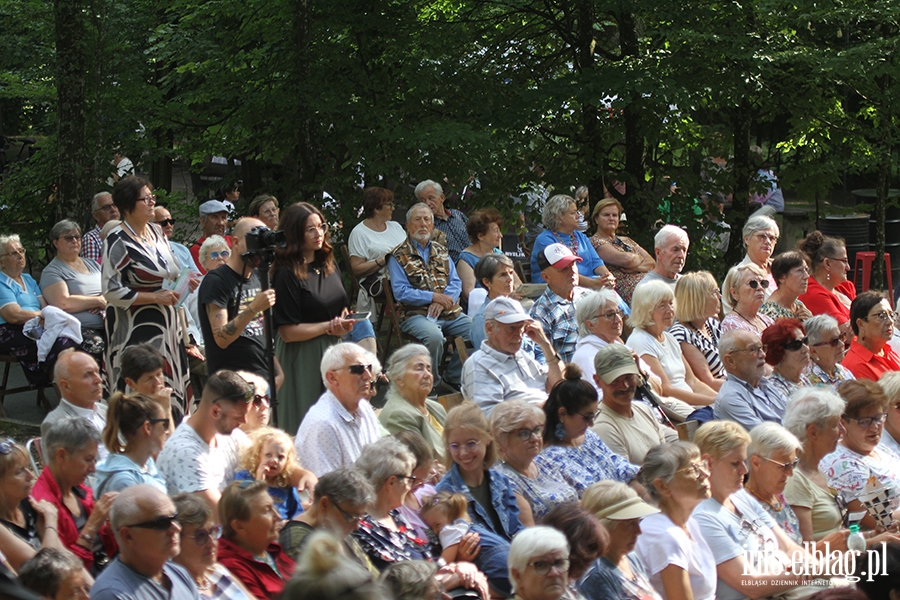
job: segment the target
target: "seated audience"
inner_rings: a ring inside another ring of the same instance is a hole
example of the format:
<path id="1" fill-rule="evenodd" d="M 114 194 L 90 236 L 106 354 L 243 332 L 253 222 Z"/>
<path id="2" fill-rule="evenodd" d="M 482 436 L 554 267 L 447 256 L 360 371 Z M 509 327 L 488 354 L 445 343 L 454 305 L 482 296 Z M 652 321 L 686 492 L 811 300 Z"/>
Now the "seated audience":
<path id="1" fill-rule="evenodd" d="M 579 299 L 589 292 L 586 288 L 578 287 L 578 273 L 575 265 L 583 259 L 573 254 L 569 248 L 562 244 L 549 244 L 537 255 L 536 260 L 548 287 L 535 302 L 530 310 L 531 316 L 541 324 L 555 351 L 563 361 L 572 361 L 578 337 L 578 331 L 575 315 L 575 306 Z M 554 357 L 552 353 L 547 356 L 548 362 Z"/>
<path id="2" fill-rule="evenodd" d="M 379 439 L 378 421 L 373 409 L 368 400 L 370 386 L 376 377 L 376 369 L 381 370 L 376 358 L 355 343 L 343 342 L 329 347 L 324 353 L 320 367 L 321 377 L 327 390 L 311 408 L 300 425 L 295 438 L 296 454 L 302 465 L 313 472 L 317 477 L 336 469 L 352 466 L 362 453 L 363 448 Z"/>
<path id="3" fill-rule="evenodd" d="M 98 431 L 102 432 L 107 422 L 108 408 L 103 402 L 103 382 L 97 362 L 90 354 L 75 351 L 63 353 L 54 367 L 54 378 L 60 391 L 60 401 L 56 408 L 46 415 L 41 425 L 42 438 L 54 423 L 67 418 L 82 417 L 88 420 Z M 98 459 L 103 460 L 109 451 L 102 443 L 98 449 Z"/>
<path id="4" fill-rule="evenodd" d="M 855 338 L 852 342 L 843 362 L 844 366 L 858 379 L 878 380 L 883 373 L 890 371 L 900 371 L 900 358 L 888 342 L 893 337 L 895 318 L 895 314 L 887 298 L 877 291 L 867 291 L 854 298 L 850 308 L 850 321 Z"/>
<path id="5" fill-rule="evenodd" d="M 774 322 L 773 318 L 758 312 L 760 308 L 765 301 L 768 288 L 770 284 L 764 270 L 754 264 L 750 263 L 733 267 L 728 271 L 723 284 L 723 299 L 727 313 L 721 324 L 722 333 L 734 329 L 740 329 L 752 332 L 759 336 L 763 330 Z"/>
<path id="6" fill-rule="evenodd" d="M 640 523 L 643 518 L 656 514 L 658 510 L 643 502 L 634 490 L 620 482 L 602 481 L 589 487 L 583 495 L 582 506 L 596 517 L 609 533 L 609 542 L 602 556 L 597 559 L 587 572 L 577 588 L 589 599 L 612 598 L 645 598 L 651 600 L 658 600 L 659 596 L 648 579 L 646 569 L 634 550 L 642 530 Z"/>
<path id="7" fill-rule="evenodd" d="M 342 552 L 340 540 L 329 533 L 323 532 L 315 535 L 299 559 L 294 576 L 286 585 L 281 598 L 285 600 L 388 600 L 375 579 L 376 575 L 362 567 Z"/>
<path id="8" fill-rule="evenodd" d="M 513 261 L 504 254 L 486 254 L 476 263 L 474 269 L 474 274 L 480 285 L 487 290 L 487 295 L 482 304 L 477 307 L 470 306 L 468 311 L 472 318 L 472 323 L 470 329 L 470 341 L 476 350 L 480 349 L 482 344 L 486 337 L 484 312 L 488 304 L 493 300 L 499 297 L 510 297 L 515 300 L 520 300 L 516 293 L 518 278 L 515 273 Z M 543 363 L 543 356 L 530 339 L 526 337 L 523 341 L 523 349 Z"/>
<path id="9" fill-rule="evenodd" d="M 823 314 L 808 318 L 804 323 L 808 338 L 808 343 L 811 362 L 806 374 L 811 385 L 826 385 L 835 388 L 842 382 L 855 379 L 854 375 L 840 363 L 845 357 L 849 344 L 846 343 L 846 335 L 840 331 L 838 323 L 831 315 Z"/>
<path id="10" fill-rule="evenodd" d="M 719 352 L 728 375 L 714 403 L 715 419 L 733 421 L 740 424 L 747 430 L 764 421 L 781 422 L 788 398 L 765 377 L 765 348 L 755 333 L 741 329 L 724 332 L 719 343 Z"/>
<path id="11" fill-rule="evenodd" d="M 749 476 L 744 486 L 747 492 L 757 500 L 763 508 L 782 529 L 792 541 L 800 546 L 803 542 L 798 520 L 794 512 L 785 499 L 783 492 L 788 479 L 792 475 L 799 464 L 798 451 L 802 447 L 797 438 L 778 423 L 766 422 L 755 426 L 750 432 L 751 441 L 748 447 L 748 460 Z"/>
<path id="12" fill-rule="evenodd" d="M 399 441 L 414 455 L 415 463 L 412 475 L 416 478 L 410 491 L 406 496 L 403 504 L 398 510 L 404 518 L 415 530 L 418 536 L 423 538 L 428 537 L 434 542 L 437 538 L 420 517 L 422 501 L 434 495 L 436 491 L 434 484 L 440 480 L 445 472 L 444 464 L 436 461 L 432 450 L 419 432 L 412 430 L 407 430 L 396 433 L 391 436 Z"/>
<path id="13" fill-rule="evenodd" d="M 798 243 L 798 249 L 809 257 L 811 272 L 806 293 L 798 297 L 813 315 L 827 314 L 836 319 L 843 333 L 850 335 L 850 305 L 856 294 L 855 284 L 848 281 L 847 274 L 851 268 L 845 243 L 842 239 L 829 237 L 818 231 L 814 231 Z"/>
<path id="14" fill-rule="evenodd" d="M 691 516 L 695 508 L 710 496 L 709 471 L 696 446 L 688 442 L 679 441 L 656 446 L 649 451 L 643 463 L 641 480 L 650 498 L 660 510 L 659 514 L 648 515 L 641 522 L 642 535 L 638 539 L 635 553 L 641 560 L 653 587 L 663 598 L 694 598 L 698 600 L 711 600 L 715 598 L 717 581 L 716 564 L 712 552 L 704 539 L 699 525 Z"/>
<path id="15" fill-rule="evenodd" d="M 516 600 L 561 600 L 568 592 L 569 545 L 564 534 L 554 528 L 545 526 L 535 526 L 527 529 L 515 538 L 510 547 L 508 562 L 511 585 Z"/>
<path id="16" fill-rule="evenodd" d="M 743 242 L 746 249 L 746 254 L 744 258 L 737 266 L 748 265 L 753 265 L 762 271 L 769 284 L 765 289 L 766 300 L 778 285 L 778 281 L 773 275 L 771 269 L 772 263 L 771 258 L 780 235 L 779 228 L 776 222 L 770 217 L 763 215 L 756 215 L 749 218 L 745 224 L 742 231 Z M 726 311 L 732 310 L 734 305 L 729 303 L 730 299 L 723 292 L 723 296 L 726 296 Z"/>
<path id="17" fill-rule="evenodd" d="M 591 219 L 597 228 L 596 233 L 589 240 L 609 271 L 615 278 L 615 290 L 624 301 L 630 304 L 634 289 L 648 272 L 655 268 L 656 263 L 652 256 L 630 237 L 616 235 L 623 210 L 622 204 L 614 198 L 603 198 L 594 206 Z"/>
<path id="18" fill-rule="evenodd" d="M 472 213 L 466 226 L 466 230 L 471 244 L 459 253 L 456 266 L 462 285 L 461 299 L 468 302 L 469 294 L 473 289 L 481 286 L 475 275 L 475 266 L 481 257 L 491 254 L 501 254 L 503 217 L 495 208 L 485 208 Z M 517 289 L 521 283 L 513 272 L 513 290 Z"/>
<path id="19" fill-rule="evenodd" d="M 578 328 L 578 338 L 575 351 L 570 362 L 576 364 L 581 370 L 585 380 L 593 385 L 594 365 L 594 357 L 599 350 L 609 344 L 617 343 L 622 344 L 621 336 L 624 322 L 624 312 L 619 309 L 612 290 L 603 289 L 588 293 L 579 300 L 575 309 L 575 317 Z"/>
<path id="20" fill-rule="evenodd" d="M 789 397 L 799 388 L 811 385 L 805 374 L 810 364 L 809 355 L 809 341 L 801 321 L 795 318 L 778 318 L 775 322 L 764 330 L 761 337 L 761 341 L 765 347 L 766 363 L 773 367 L 773 371 L 769 378 L 770 383 L 778 389 L 785 397 Z"/>
<path id="21" fill-rule="evenodd" d="M 773 319 L 786 318 L 792 318 L 804 321 L 813 315 L 797 297 L 807 292 L 810 273 L 807 264 L 808 258 L 800 251 L 788 251 L 777 256 L 771 263 L 771 274 L 777 285 L 759 311 Z"/>
<path id="22" fill-rule="evenodd" d="M 295 561 L 277 544 L 279 519 L 265 481 L 233 482 L 224 489 L 218 505 L 218 514 L 223 533 L 218 543 L 218 559 L 254 598 L 271 600 L 278 597 L 295 570 Z"/>
<path id="23" fill-rule="evenodd" d="M 538 467 L 556 470 L 580 495 L 594 482 L 608 479 L 627 483 L 634 479 L 640 468 L 629 463 L 624 457 L 614 454 L 590 428 L 598 415 L 598 403 L 596 389 L 581 379 L 581 373 L 578 367 L 570 364 L 566 366 L 564 380 L 554 387 L 543 407 L 546 419 L 546 423 L 543 435 L 544 449 L 535 459 Z"/>
<path id="24" fill-rule="evenodd" d="M 68 551 L 49 547 L 45 547 L 25 563 L 19 571 L 18 581 L 28 589 L 40 595 L 43 600 L 89 600 L 92 582 L 85 576 L 83 565 L 80 560 Z"/>
<path id="25" fill-rule="evenodd" d="M 582 598 L 577 585 L 587 570 L 603 555 L 610 543 L 610 537 L 606 529 L 592 513 L 581 506 L 576 500 L 555 506 L 542 521 L 542 525 L 555 528 L 565 535 L 570 547 L 568 577 L 568 598 Z"/>
<path id="26" fill-rule="evenodd" d="M 689 236 L 683 229 L 674 225 L 664 225 L 654 237 L 654 248 L 656 259 L 655 267 L 642 278 L 641 284 L 656 281 L 662 281 L 673 289 L 680 276 L 685 263 L 690 244 Z"/>
<path id="27" fill-rule="evenodd" d="M 109 192 L 103 191 L 94 195 L 91 204 L 91 214 L 97 224 L 83 235 L 80 255 L 100 265 L 101 260 L 103 239 L 101 235 L 101 230 L 109 222 L 119 220 L 120 216 L 118 209 L 113 201 L 112 196 Z"/>
<path id="28" fill-rule="evenodd" d="M 887 411 L 888 414 L 885 423 L 881 441 L 884 445 L 896 455 L 900 458 L 900 372 L 891 371 L 882 375 L 878 382 L 888 399 L 889 405 Z"/>
<path id="29" fill-rule="evenodd" d="M 431 180 L 425 180 L 418 183 L 415 189 L 414 194 L 418 202 L 428 207 L 432 213 L 436 229 L 443 234 L 450 259 L 454 265 L 458 261 L 460 252 L 468 245 L 466 226 L 468 219 L 463 211 L 450 209 L 445 206 L 445 199 L 441 184 Z"/>
<path id="30" fill-rule="evenodd" d="M 543 436 L 546 417 L 540 407 L 518 400 L 510 400 L 500 404 L 491 412 L 491 429 L 500 460 L 494 469 L 511 479 L 514 492 L 523 498 L 530 506 L 535 521 L 540 521 L 556 504 L 578 500 L 578 494 L 556 471 L 545 466 L 541 466 L 534 461 L 543 448 Z"/>
<path id="31" fill-rule="evenodd" d="M 435 598 L 439 595 L 444 596 L 441 587 L 435 577 L 438 568 L 435 563 L 419 560 L 410 560 L 389 565 L 381 575 L 379 581 L 386 592 L 395 600 L 414 600 Z"/>
<path id="32" fill-rule="evenodd" d="M 301 467 L 297 462 L 291 437 L 279 429 L 264 428 L 255 432 L 251 437 L 251 444 L 241 450 L 240 465 L 241 469 L 235 475 L 236 481 L 265 481 L 268 487 L 268 492 L 275 504 L 275 509 L 282 520 L 292 519 L 303 510 L 297 488 L 291 483 L 291 473 Z"/>
<path id="33" fill-rule="evenodd" d="M 262 194 L 255 197 L 251 202 L 248 208 L 248 216 L 258 219 L 264 223 L 267 228 L 274 230 L 278 229 L 280 208 L 278 199 L 275 196 L 267 194 Z"/>
<path id="34" fill-rule="evenodd" d="M 718 345 L 721 334 L 721 324 L 718 318 L 721 307 L 721 293 L 712 274 L 706 271 L 700 271 L 685 274 L 675 285 L 675 315 L 676 321 L 668 331 L 679 344 L 684 357 L 697 379 L 718 392 L 723 384 L 726 374 L 718 352 Z"/>
<path id="35" fill-rule="evenodd" d="M 57 524 L 58 516 L 56 508 L 46 500 L 37 501 L 30 497 L 37 476 L 32 472 L 28 453 L 25 448 L 9 440 L 0 443 L 0 491 L 0 523 L 29 546 L 27 550 L 19 545 L 12 547 L 5 547 L 0 539 L 0 553 L 4 553 L 17 565 L 43 547 L 65 549 L 64 545 L 60 543 Z M 26 551 L 21 556 L 17 549 Z"/>
<path id="36" fill-rule="evenodd" d="M 464 398 L 474 402 L 488 415 L 495 406 L 505 401 L 517 399 L 539 404 L 544 402 L 550 389 L 561 379 L 560 357 L 553 348 L 541 324 L 526 313 L 518 301 L 504 296 L 491 301 L 484 311 L 486 339 L 464 365 L 462 377 L 462 390 Z M 547 360 L 546 364 L 539 363 L 522 349 L 522 341 L 526 335 L 540 348 Z"/>

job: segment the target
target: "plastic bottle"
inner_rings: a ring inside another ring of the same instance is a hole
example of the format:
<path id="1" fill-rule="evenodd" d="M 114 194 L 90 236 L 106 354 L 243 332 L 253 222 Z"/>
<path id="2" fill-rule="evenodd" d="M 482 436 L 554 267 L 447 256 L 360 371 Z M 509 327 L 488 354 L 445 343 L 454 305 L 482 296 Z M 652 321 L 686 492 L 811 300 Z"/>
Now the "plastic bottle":
<path id="1" fill-rule="evenodd" d="M 858 524 L 850 525 L 850 534 L 847 540 L 847 546 L 849 551 L 866 552 L 866 541 L 862 534 L 860 533 Z"/>

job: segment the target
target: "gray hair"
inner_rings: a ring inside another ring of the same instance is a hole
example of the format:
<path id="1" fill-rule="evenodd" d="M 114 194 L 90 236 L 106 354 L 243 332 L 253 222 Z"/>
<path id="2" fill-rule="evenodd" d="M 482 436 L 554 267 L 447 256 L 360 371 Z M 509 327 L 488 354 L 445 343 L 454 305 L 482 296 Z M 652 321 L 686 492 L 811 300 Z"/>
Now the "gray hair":
<path id="1" fill-rule="evenodd" d="M 375 499 L 375 492 L 372 486 L 359 470 L 354 468 L 345 468 L 332 471 L 319 478 L 314 491 L 314 502 L 318 502 L 325 496 L 334 503 L 343 504 L 350 504 L 356 506 L 367 506 L 373 503 Z"/>
<path id="2" fill-rule="evenodd" d="M 323 383 L 328 388 L 328 384 L 326 376 L 328 372 L 337 370 L 343 367 L 347 360 L 355 356 L 361 356 L 368 358 L 373 355 L 357 344 L 352 342 L 340 342 L 340 343 L 330 346 L 323 355 L 320 365 L 320 372 Z M 374 371 L 377 359 L 372 363 Z M 380 363 L 378 363 L 378 368 L 380 372 Z"/>
<path id="3" fill-rule="evenodd" d="M 889 401 L 889 402 L 893 403 L 900 399 L 900 372 L 896 371 L 887 371 L 882 375 L 878 381 Z"/>
<path id="4" fill-rule="evenodd" d="M 406 215 L 406 219 L 407 223 L 411 220 L 413 215 L 416 210 L 423 210 L 427 211 L 427 215 L 433 220 L 433 213 L 431 209 L 427 204 L 422 202 L 417 203 L 412 205 L 407 211 Z"/>
<path id="5" fill-rule="evenodd" d="M 499 403 L 491 412 L 490 417 L 492 433 L 496 440 L 504 439 L 509 434 L 521 428 L 526 421 L 531 417 L 537 418 L 543 425 L 546 421 L 546 416 L 543 410 L 536 405 L 520 400 L 509 400 Z"/>
<path id="6" fill-rule="evenodd" d="M 542 218 L 543 225 L 549 230 L 553 231 L 557 230 L 561 217 L 568 209 L 570 204 L 577 204 L 574 198 L 565 194 L 558 194 L 549 198 L 546 202 L 543 209 Z"/>
<path id="7" fill-rule="evenodd" d="M 105 196 L 109 196 L 112 200 L 112 193 L 103 191 L 98 193 L 93 196 L 91 204 L 91 212 L 96 212 L 99 208 L 99 200 Z"/>
<path id="8" fill-rule="evenodd" d="M 673 238 L 676 238 L 680 241 L 685 241 L 690 245 L 690 239 L 687 233 L 681 228 L 675 225 L 667 224 L 662 227 L 654 237 L 654 249 L 661 249 L 667 247 Z"/>
<path id="9" fill-rule="evenodd" d="M 587 321 L 596 319 L 601 308 L 611 303 L 618 309 L 615 293 L 612 289 L 606 288 L 590 292 L 576 302 L 575 316 L 578 329 L 579 337 L 585 337 L 592 334 L 587 326 Z"/>
<path id="10" fill-rule="evenodd" d="M 406 560 L 390 564 L 380 575 L 379 581 L 395 600 L 419 600 L 428 597 L 429 588 L 434 588 L 436 584 L 434 577 L 437 570 L 437 564 L 421 560 Z"/>
<path id="11" fill-rule="evenodd" d="M 832 330 L 839 329 L 839 324 L 835 318 L 827 314 L 820 314 L 812 317 L 806 320 L 804 324 L 810 345 L 816 344 L 824 341 L 824 334 Z"/>
<path id="12" fill-rule="evenodd" d="M 22 565 L 19 571 L 18 581 L 27 588 L 45 598 L 55 598 L 59 592 L 60 588 L 67 578 L 81 571 L 84 567 L 82 561 L 69 551 L 48 547 L 44 547 Z"/>
<path id="13" fill-rule="evenodd" d="M 800 388 L 792 395 L 787 404 L 783 419 L 783 425 L 789 431 L 803 444 L 808 439 L 807 428 L 812 425 L 821 430 L 825 428 L 830 419 L 843 415 L 847 403 L 835 391 L 829 388 L 816 386 Z"/>
<path id="14" fill-rule="evenodd" d="M 119 536 L 119 529 L 129 523 L 134 523 L 143 517 L 142 500 L 152 501 L 154 496 L 168 497 L 150 484 L 139 484 L 130 486 L 121 491 L 113 502 L 109 512 L 110 525 L 118 540 Z"/>
<path id="15" fill-rule="evenodd" d="M 215 247 L 224 247 L 226 250 L 230 250 L 226 241 L 225 238 L 219 235 L 212 235 L 205 239 L 199 250 L 199 257 L 201 265 L 207 260 L 209 259 L 209 255 Z"/>
<path id="16" fill-rule="evenodd" d="M 405 445 L 393 437 L 384 437 L 375 442 L 364 447 L 361 455 L 354 465 L 368 480 L 377 493 L 391 476 L 400 474 L 405 475 L 411 472 L 415 467 L 415 458 Z"/>
<path id="17" fill-rule="evenodd" d="M 722 358 L 727 354 L 742 349 L 739 341 L 741 337 L 744 337 L 744 333 L 752 335 L 757 339 L 760 338 L 755 333 L 747 330 L 737 329 L 733 329 L 722 333 L 722 335 L 719 340 L 718 347 L 719 354 Z"/>
<path id="18" fill-rule="evenodd" d="M 11 234 L 7 235 L 0 235 L 0 248 L 5 249 L 6 245 L 11 242 L 15 242 L 21 244 L 21 240 L 19 234 Z"/>
<path id="19" fill-rule="evenodd" d="M 780 237 L 780 231 L 777 222 L 769 216 L 761 215 L 757 215 L 748 219 L 742 230 L 742 239 L 744 239 L 744 244 L 746 247 L 746 238 L 760 231 L 765 231 L 774 230 L 775 236 Z"/>
<path id="20" fill-rule="evenodd" d="M 640 479 L 650 496 L 655 502 L 659 503 L 661 499 L 659 492 L 654 483 L 657 478 L 667 482 L 671 481 L 679 470 L 687 468 L 692 461 L 700 459 L 700 452 L 695 444 L 684 441 L 675 441 L 654 446 L 647 453 L 644 459 L 640 473 Z"/>
<path id="21" fill-rule="evenodd" d="M 493 278 L 500 270 L 501 265 L 514 269 L 514 264 L 512 260 L 504 254 L 490 253 L 492 254 L 486 254 L 478 260 L 474 268 L 475 277 L 478 284 L 483 284 L 484 279 L 492 280 Z"/>
<path id="22" fill-rule="evenodd" d="M 51 229 L 49 233 L 51 240 L 57 240 L 63 235 L 69 232 L 74 231 L 80 234 L 81 230 L 77 223 L 67 218 L 56 223 Z"/>
<path id="23" fill-rule="evenodd" d="M 410 362 L 415 358 L 421 356 L 427 356 L 430 364 L 431 360 L 431 355 L 428 349 L 423 345 L 410 343 L 399 348 L 393 353 L 388 361 L 386 373 L 392 385 L 395 385 L 395 380 L 404 374 Z"/>
<path id="24" fill-rule="evenodd" d="M 757 456 L 764 458 L 770 458 L 775 452 L 780 451 L 788 452 L 801 450 L 802 446 L 797 437 L 780 424 L 775 422 L 764 422 L 755 426 L 750 432 L 751 441 L 747 451 L 748 457 Z"/>
<path id="25" fill-rule="evenodd" d="M 101 443 L 101 433 L 90 421 L 82 417 L 70 417 L 58 421 L 51 426 L 42 439 L 43 453 L 49 463 L 54 462 L 56 453 L 60 449 L 65 449 L 67 453 L 74 454 L 85 448 L 90 442 Z"/>
<path id="26" fill-rule="evenodd" d="M 189 525 L 200 527 L 210 520 L 214 518 L 213 512 L 209 505 L 199 496 L 193 493 L 182 493 L 172 498 L 174 504 L 178 515 L 178 521 L 182 526 Z"/>
<path id="27" fill-rule="evenodd" d="M 632 298 L 632 311 L 627 323 L 634 329 L 643 329 L 652 323 L 652 313 L 659 303 L 666 300 L 674 300 L 674 291 L 670 285 L 662 281 L 654 280 L 638 286 L 634 291 Z"/>
<path id="28" fill-rule="evenodd" d="M 429 188 L 434 188 L 434 189 L 438 195 L 442 195 L 443 191 L 442 186 L 438 183 L 432 180 L 428 179 L 420 182 L 416 186 L 414 192 L 415 197 L 418 199 L 421 193 L 422 193 Z"/>
<path id="29" fill-rule="evenodd" d="M 509 549 L 507 563 L 513 592 L 516 592 L 516 582 L 511 571 L 524 572 L 532 558 L 554 551 L 562 551 L 568 559 L 569 553 L 569 544 L 564 534 L 556 529 L 551 527 L 539 525 L 521 530 L 513 539 Z"/>

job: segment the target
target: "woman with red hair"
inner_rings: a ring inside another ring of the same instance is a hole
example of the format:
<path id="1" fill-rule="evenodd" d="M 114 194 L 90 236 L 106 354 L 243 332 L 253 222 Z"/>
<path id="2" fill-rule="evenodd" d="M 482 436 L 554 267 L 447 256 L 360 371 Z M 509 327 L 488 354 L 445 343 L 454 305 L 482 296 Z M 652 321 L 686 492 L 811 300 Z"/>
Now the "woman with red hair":
<path id="1" fill-rule="evenodd" d="M 805 374 L 810 362 L 808 340 L 803 324 L 799 319 L 791 318 L 780 318 L 763 331 L 761 338 L 766 354 L 766 363 L 774 367 L 774 372 L 769 378 L 770 382 L 788 398 L 800 387 L 811 385 Z"/>

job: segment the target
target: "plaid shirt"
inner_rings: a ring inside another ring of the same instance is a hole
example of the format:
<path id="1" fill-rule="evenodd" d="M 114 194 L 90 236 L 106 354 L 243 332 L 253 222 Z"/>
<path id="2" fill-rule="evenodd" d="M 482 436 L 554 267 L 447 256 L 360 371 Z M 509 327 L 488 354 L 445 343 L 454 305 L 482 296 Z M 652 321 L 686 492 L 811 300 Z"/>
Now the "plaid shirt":
<path id="1" fill-rule="evenodd" d="M 541 323 L 553 346 L 566 363 L 571 362 L 575 351 L 578 338 L 578 329 L 575 317 L 575 303 L 590 291 L 585 288 L 575 287 L 572 301 L 567 300 L 558 295 L 549 288 L 534 303 L 529 314 Z"/>
<path id="2" fill-rule="evenodd" d="M 445 209 L 449 216 L 446 220 L 434 215 L 434 222 L 435 228 L 443 232 L 447 237 L 447 244 L 451 259 L 454 264 L 458 261 L 460 252 L 470 245 L 470 240 L 468 236 L 467 229 L 468 218 L 461 212 L 457 210 Z"/>
<path id="3" fill-rule="evenodd" d="M 100 237 L 100 227 L 96 226 L 92 229 L 84 234 L 82 241 L 81 257 L 94 260 L 100 265 L 102 260 L 102 241 Z"/>

